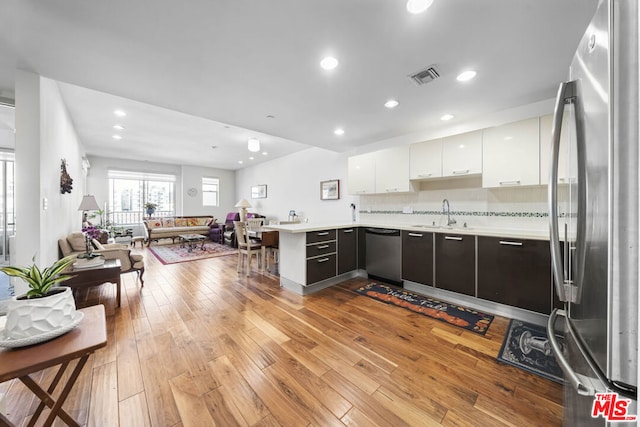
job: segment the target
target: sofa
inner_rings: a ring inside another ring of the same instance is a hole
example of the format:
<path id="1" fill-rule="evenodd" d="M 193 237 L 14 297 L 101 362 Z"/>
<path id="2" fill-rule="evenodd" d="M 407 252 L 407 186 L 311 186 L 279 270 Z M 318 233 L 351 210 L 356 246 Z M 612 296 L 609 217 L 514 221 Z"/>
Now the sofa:
<path id="1" fill-rule="evenodd" d="M 100 253 L 106 260 L 115 259 L 119 259 L 121 264 L 121 273 L 125 273 L 134 271 L 138 274 L 141 284 L 144 285 L 143 275 L 144 273 L 144 262 L 142 254 L 133 253 L 127 245 L 119 244 L 102 244 L 97 240 L 93 238 L 92 244 L 95 249 L 93 253 Z M 58 240 L 60 258 L 72 255 L 79 255 L 86 252 L 85 235 L 81 232 L 76 232 Z"/>
<path id="2" fill-rule="evenodd" d="M 209 237 L 211 225 L 214 225 L 216 220 L 213 216 L 180 216 L 178 217 L 168 217 L 153 219 L 145 219 L 144 222 L 146 237 L 149 247 L 152 240 L 157 240 L 165 238 L 171 238 L 174 242 L 179 235 L 186 234 L 199 234 Z"/>

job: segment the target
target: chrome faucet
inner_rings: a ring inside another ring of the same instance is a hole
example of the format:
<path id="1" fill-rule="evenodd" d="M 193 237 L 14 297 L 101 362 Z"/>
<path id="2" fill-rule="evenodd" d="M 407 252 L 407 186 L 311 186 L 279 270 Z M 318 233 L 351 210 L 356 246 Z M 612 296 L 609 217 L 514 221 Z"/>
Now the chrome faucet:
<path id="1" fill-rule="evenodd" d="M 442 205 L 442 210 L 443 216 L 446 212 L 447 218 L 447 226 L 452 226 L 450 225 L 456 224 L 456 220 L 451 217 L 450 212 L 450 207 L 448 199 L 444 199 Z"/>

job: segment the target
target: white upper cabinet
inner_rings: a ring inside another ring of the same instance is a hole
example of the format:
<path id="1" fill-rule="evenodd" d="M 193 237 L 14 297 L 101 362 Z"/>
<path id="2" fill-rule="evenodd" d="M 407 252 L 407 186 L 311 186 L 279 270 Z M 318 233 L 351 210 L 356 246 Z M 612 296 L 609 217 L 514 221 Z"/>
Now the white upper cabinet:
<path id="1" fill-rule="evenodd" d="M 490 128 L 484 129 L 483 134 L 482 149 L 483 169 L 482 167 L 483 185 L 486 188 L 531 185 L 540 185 L 539 140 L 539 118 L 534 118 Z"/>
<path id="2" fill-rule="evenodd" d="M 409 159 L 410 155 L 410 150 L 409 145 L 405 145 L 382 150 L 375 152 L 375 193 L 407 192 L 411 190 L 409 167 L 410 163 Z"/>
<path id="3" fill-rule="evenodd" d="M 368 153 L 365 154 L 354 156 L 348 158 L 348 182 L 349 194 L 370 194 L 375 193 L 375 183 L 376 179 L 375 174 L 375 153 Z"/>
<path id="4" fill-rule="evenodd" d="M 447 177 L 451 177 L 478 174 L 482 174 L 482 131 L 475 131 L 443 138 L 442 171 L 442 176 Z"/>
<path id="5" fill-rule="evenodd" d="M 442 143 L 442 139 L 436 139 L 410 145 L 410 179 L 414 180 L 436 178 L 442 177 L 442 154 L 443 150 Z"/>
<path id="6" fill-rule="evenodd" d="M 573 129 L 570 128 L 570 119 L 568 114 L 564 115 L 563 120 L 560 141 L 558 169 L 558 183 L 569 183 L 576 179 L 575 175 L 577 170 L 576 164 L 576 142 L 575 138 L 571 138 L 571 133 Z M 540 183 L 544 185 L 549 184 L 549 176 L 551 148 L 552 143 L 551 136 L 553 121 L 553 115 L 540 117 Z M 572 175 L 570 177 L 570 170 Z"/>

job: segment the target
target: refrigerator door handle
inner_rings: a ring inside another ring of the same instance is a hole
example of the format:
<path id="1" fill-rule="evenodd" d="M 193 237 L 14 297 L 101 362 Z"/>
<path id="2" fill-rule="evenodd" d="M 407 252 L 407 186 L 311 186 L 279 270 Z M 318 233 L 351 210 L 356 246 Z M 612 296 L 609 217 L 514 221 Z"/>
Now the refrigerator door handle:
<path id="1" fill-rule="evenodd" d="M 565 289 L 565 277 L 561 254 L 560 243 L 560 235 L 558 225 L 558 173 L 561 131 L 565 104 L 572 101 L 575 96 L 575 81 L 561 83 L 558 92 L 554 112 L 552 132 L 552 144 L 550 156 L 550 164 L 548 194 L 548 202 L 550 225 L 550 243 L 552 267 L 556 291 L 559 300 L 564 302 L 568 301 Z"/>
<path id="2" fill-rule="evenodd" d="M 553 354 L 559 366 L 567 379 L 571 384 L 578 394 L 586 396 L 594 396 L 597 390 L 592 381 L 587 377 L 579 374 L 574 371 L 569 364 L 562 353 L 562 349 L 555 336 L 555 331 L 554 326 L 558 315 L 566 318 L 566 311 L 555 308 L 548 318 L 547 329 L 548 340 Z"/>

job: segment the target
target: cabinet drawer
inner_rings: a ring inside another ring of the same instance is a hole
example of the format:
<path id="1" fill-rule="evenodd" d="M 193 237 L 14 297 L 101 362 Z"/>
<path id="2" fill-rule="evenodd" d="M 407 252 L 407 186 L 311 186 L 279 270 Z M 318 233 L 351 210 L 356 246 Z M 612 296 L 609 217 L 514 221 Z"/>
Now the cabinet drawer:
<path id="1" fill-rule="evenodd" d="M 306 258 L 309 258 L 327 254 L 334 253 L 336 252 L 336 241 L 331 241 L 323 242 L 307 246 L 306 253 Z"/>
<path id="2" fill-rule="evenodd" d="M 324 230 L 309 232 L 306 233 L 306 243 L 308 244 L 327 241 L 336 239 L 336 229 L 330 230 Z"/>
<path id="3" fill-rule="evenodd" d="M 335 277 L 336 273 L 336 254 L 323 256 L 307 260 L 307 285 L 327 279 Z"/>

